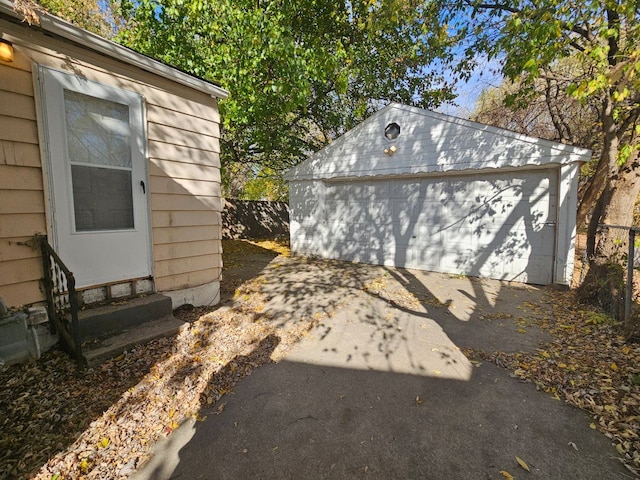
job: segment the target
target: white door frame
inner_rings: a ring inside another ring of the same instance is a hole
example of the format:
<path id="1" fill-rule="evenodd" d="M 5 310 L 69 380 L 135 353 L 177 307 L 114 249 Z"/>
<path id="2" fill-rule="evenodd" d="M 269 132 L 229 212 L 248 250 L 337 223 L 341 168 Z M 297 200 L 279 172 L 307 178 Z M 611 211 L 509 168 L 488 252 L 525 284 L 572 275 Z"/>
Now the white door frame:
<path id="1" fill-rule="evenodd" d="M 59 155 L 62 147 L 66 153 L 66 138 L 62 139 L 64 147 L 50 142 L 61 141 L 60 131 L 64 133 L 64 127 L 53 123 L 63 124 L 64 120 L 60 113 L 52 111 L 53 107 L 47 100 L 55 88 L 66 89 L 103 99 L 125 104 L 130 108 L 130 125 L 138 127 L 131 138 L 132 162 L 136 162 L 136 177 L 132 178 L 134 200 L 134 230 L 142 253 L 136 257 L 139 261 L 139 265 L 128 272 L 120 273 L 112 271 L 102 275 L 99 262 L 95 274 L 77 276 L 77 286 L 83 287 L 153 276 L 153 264 L 151 234 L 151 221 L 146 128 L 145 106 L 143 97 L 139 94 L 83 78 L 72 74 L 34 63 L 33 68 L 34 86 L 45 191 L 46 218 L 50 242 L 56 251 L 60 253 L 65 247 L 63 237 L 70 239 L 72 234 L 75 238 L 106 235 L 105 239 L 108 246 L 111 242 L 108 238 L 122 237 L 123 232 L 113 231 L 89 233 L 84 232 L 64 231 L 74 227 L 72 193 L 69 201 L 61 200 L 54 185 L 54 176 L 56 168 L 60 179 L 60 167 L 53 164 L 53 154 Z M 73 266 L 73 255 L 66 254 L 62 259 L 76 275 Z M 145 191 L 142 198 L 135 187 L 141 180 L 145 183 Z M 96 252 L 98 258 L 104 252 Z M 52 127 L 57 133 L 52 135 Z M 114 260 L 106 258 L 107 263 Z"/>

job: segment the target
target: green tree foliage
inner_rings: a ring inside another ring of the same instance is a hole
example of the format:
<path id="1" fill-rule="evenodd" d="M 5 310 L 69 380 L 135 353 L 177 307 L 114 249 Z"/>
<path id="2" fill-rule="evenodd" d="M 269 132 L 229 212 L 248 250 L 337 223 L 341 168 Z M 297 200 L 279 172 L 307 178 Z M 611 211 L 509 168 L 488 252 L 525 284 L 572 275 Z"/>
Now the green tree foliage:
<path id="1" fill-rule="evenodd" d="M 514 80 L 504 79 L 499 86 L 486 88 L 477 100 L 475 110 L 471 116 L 473 120 L 518 132 L 523 134 L 591 149 L 594 154 L 594 159 L 583 166 L 581 170 L 581 205 L 580 209 L 587 212 L 593 208 L 594 198 L 586 198 L 584 194 L 589 185 L 601 153 L 601 141 L 599 129 L 599 104 L 592 98 L 582 102 L 567 93 L 568 83 L 565 79 L 584 74 L 581 66 L 572 57 L 555 63 L 550 74 L 544 73 L 533 81 L 532 87 L 525 101 L 513 101 L 524 88 L 529 88 L 519 79 Z M 586 214 L 579 215 L 579 224 L 583 224 Z"/>
<path id="2" fill-rule="evenodd" d="M 237 198 L 243 200 L 253 200 L 288 201 L 288 187 L 282 175 L 268 167 L 262 167 L 257 164 L 232 162 L 222 168 L 222 181 L 225 188 L 225 196 L 228 198 Z"/>
<path id="3" fill-rule="evenodd" d="M 437 60 L 441 64 L 450 61 L 447 29 L 438 25 L 435 5 L 411 0 L 358 0 L 346 2 L 331 0 L 218 0 L 137 0 L 125 6 L 126 28 L 122 29 L 118 38 L 122 43 L 201 77 L 217 81 L 230 92 L 229 98 L 220 103 L 222 122 L 222 164 L 243 163 L 269 168 L 278 173 L 295 164 L 365 118 L 382 104 L 395 101 L 431 108 L 454 97 L 439 70 L 427 68 Z"/>
<path id="4" fill-rule="evenodd" d="M 566 92 L 581 103 L 596 105 L 599 142 L 602 152 L 587 193 L 597 199 L 589 220 L 587 251 L 594 261 L 585 282 L 597 287 L 599 276 L 605 275 L 607 262 L 618 259 L 626 244 L 626 234 L 621 229 L 609 229 L 597 234 L 599 224 L 631 225 L 633 221 L 633 206 L 640 190 L 638 152 L 640 100 L 640 15 L 638 2 L 634 0 L 513 0 L 506 2 L 475 0 L 456 0 L 451 4 L 442 4 L 442 18 L 450 23 L 452 29 L 469 41 L 465 48 L 466 62 L 472 63 L 475 56 L 484 55 L 501 60 L 503 73 L 510 79 L 520 81 L 522 87 L 515 99 L 527 99 L 535 89 L 536 79 L 556 79 L 567 83 Z M 566 77 L 554 75 L 554 67 L 568 57 L 575 59 L 582 69 Z"/>
<path id="5" fill-rule="evenodd" d="M 597 105 L 582 102 L 567 93 L 567 83 L 557 80 L 561 74 L 567 77 L 581 67 L 569 58 L 570 62 L 560 62 L 562 67 L 555 65 L 552 74 L 534 80 L 530 93 L 524 102 L 513 102 L 523 88 L 530 88 L 519 79 L 512 81 L 505 78 L 499 86 L 485 89 L 478 98 L 475 110 L 471 116 L 473 120 L 518 132 L 527 135 L 570 144 L 590 149 L 597 152 L 599 148 L 597 127 L 598 121 Z"/>
<path id="6" fill-rule="evenodd" d="M 76 25 L 87 30 L 107 38 L 112 38 L 121 26 L 121 19 L 119 15 L 120 7 L 118 0 L 38 0 L 38 4 L 47 11 Z"/>
<path id="7" fill-rule="evenodd" d="M 614 220 L 618 223 L 627 223 L 631 221 L 630 211 L 612 208 L 611 196 L 624 189 L 626 195 L 630 193 L 628 182 L 620 180 L 637 169 L 638 132 L 636 127 L 640 110 L 640 20 L 637 2 L 620 0 L 595 1 L 587 0 L 546 0 L 542 2 L 522 0 L 504 2 L 464 1 L 446 5 L 442 12 L 445 19 L 451 22 L 451 28 L 469 41 L 465 51 L 467 62 L 472 62 L 475 56 L 484 55 L 502 60 L 502 70 L 506 77 L 519 82 L 521 89 L 510 100 L 527 101 L 535 91 L 536 82 L 540 79 L 563 82 L 567 93 L 584 104 L 595 105 L 598 113 L 599 135 L 603 151 L 598 165 L 604 175 L 594 177 L 594 188 L 603 193 L 598 197 L 603 199 L 593 216 L 595 223 Z M 569 57 L 581 67 L 572 71 L 558 71 L 557 66 Z"/>

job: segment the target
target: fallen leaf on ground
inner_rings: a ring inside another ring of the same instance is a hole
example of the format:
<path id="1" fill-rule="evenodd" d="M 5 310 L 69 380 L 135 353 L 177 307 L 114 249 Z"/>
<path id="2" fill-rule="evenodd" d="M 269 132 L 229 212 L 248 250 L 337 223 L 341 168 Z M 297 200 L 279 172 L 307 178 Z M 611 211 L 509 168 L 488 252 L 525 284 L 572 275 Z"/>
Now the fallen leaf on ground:
<path id="1" fill-rule="evenodd" d="M 526 462 L 519 457 L 517 456 L 515 456 L 515 458 L 520 467 L 527 471 L 527 472 L 531 472 L 530 471 L 529 467 Z"/>
<path id="2" fill-rule="evenodd" d="M 640 471 L 640 387 L 640 347 L 632 343 L 627 343 L 620 326 L 612 320 L 593 322 L 594 316 L 603 317 L 591 307 L 579 304 L 572 292 L 549 291 L 545 294 L 546 302 L 554 308 L 552 318 L 541 318 L 540 326 L 551 334 L 552 340 L 533 353 L 521 353 L 488 352 L 476 349 L 466 349 L 465 354 L 469 359 L 490 361 L 502 367 L 510 369 L 517 378 L 533 383 L 537 389 L 584 410 L 592 416 L 591 429 L 597 429 L 613 440 L 622 461 L 628 469 L 638 475 Z"/>
<path id="3" fill-rule="evenodd" d="M 123 355 L 100 366 L 78 373 L 72 360 L 60 350 L 54 349 L 44 354 L 40 361 L 11 367 L 0 372 L 0 412 L 12 421 L 5 422 L 0 430 L 0 478 L 44 480 L 124 480 L 150 457 L 153 445 L 189 418 L 199 418 L 200 409 L 209 405 L 217 410 L 216 404 L 240 380 L 260 365 L 279 360 L 317 321 L 311 318 L 285 322 L 280 318 L 274 319 L 259 308 L 266 300 L 263 289 L 268 283 L 261 275 L 238 286 L 238 298 L 230 308 L 200 307 L 176 310 L 176 316 L 190 325 L 177 336 L 155 340 L 145 345 L 134 347 Z"/>

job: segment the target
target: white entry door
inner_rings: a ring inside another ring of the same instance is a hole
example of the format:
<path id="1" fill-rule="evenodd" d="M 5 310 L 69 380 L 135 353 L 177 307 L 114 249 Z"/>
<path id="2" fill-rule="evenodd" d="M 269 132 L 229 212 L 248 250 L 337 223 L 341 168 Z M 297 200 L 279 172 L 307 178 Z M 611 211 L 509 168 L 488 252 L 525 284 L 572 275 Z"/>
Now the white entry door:
<path id="1" fill-rule="evenodd" d="M 143 105 L 140 95 L 45 67 L 39 67 L 39 75 L 45 124 L 44 131 L 48 162 L 52 228 L 54 247 L 63 261 L 74 274 L 77 286 L 82 287 L 151 275 L 150 242 L 148 204 L 148 185 L 146 168 Z"/>

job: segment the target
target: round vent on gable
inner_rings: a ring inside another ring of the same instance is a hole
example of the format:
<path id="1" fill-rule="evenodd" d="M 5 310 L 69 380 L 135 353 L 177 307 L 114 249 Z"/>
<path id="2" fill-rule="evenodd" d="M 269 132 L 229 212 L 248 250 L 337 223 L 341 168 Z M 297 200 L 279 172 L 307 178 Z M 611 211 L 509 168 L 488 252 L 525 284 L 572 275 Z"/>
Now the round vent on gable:
<path id="1" fill-rule="evenodd" d="M 399 125 L 394 122 L 389 124 L 385 127 L 384 133 L 385 137 L 389 140 L 394 140 L 399 136 L 401 129 Z"/>

